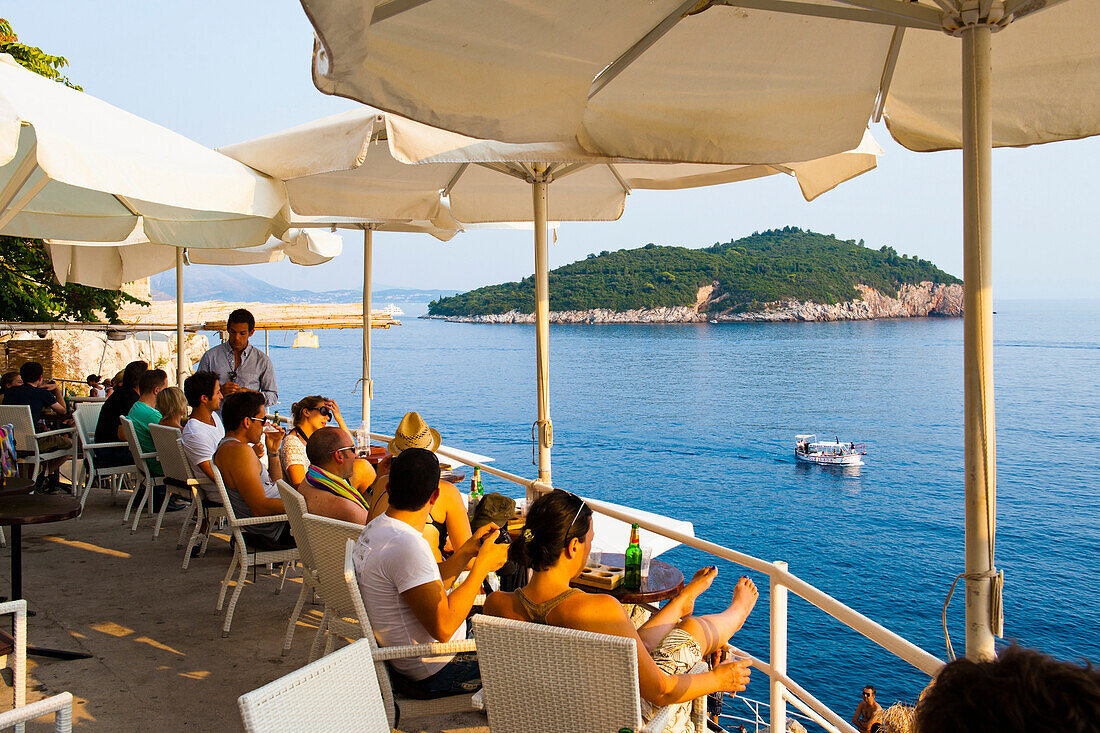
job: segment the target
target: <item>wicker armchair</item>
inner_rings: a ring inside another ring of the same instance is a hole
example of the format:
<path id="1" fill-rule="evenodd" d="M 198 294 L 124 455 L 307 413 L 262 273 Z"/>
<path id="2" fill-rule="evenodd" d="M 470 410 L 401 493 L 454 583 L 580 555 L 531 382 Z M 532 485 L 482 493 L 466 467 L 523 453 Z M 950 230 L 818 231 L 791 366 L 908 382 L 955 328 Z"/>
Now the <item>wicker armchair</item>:
<path id="1" fill-rule="evenodd" d="M 18 463 L 33 466 L 32 479 L 37 480 L 43 462 L 56 458 L 71 457 L 71 472 L 74 495 L 76 491 L 77 463 L 77 440 L 73 439 L 71 447 L 47 452 L 40 451 L 39 439 L 57 435 L 74 437 L 75 428 L 67 427 L 55 430 L 36 432 L 35 423 L 29 405 L 0 405 L 0 425 L 12 424 L 15 430 L 15 440 Z"/>
<path id="2" fill-rule="evenodd" d="M 280 592 L 284 585 L 289 564 L 298 561 L 299 555 L 297 548 L 281 550 L 258 550 L 247 545 L 242 531 L 242 527 L 288 520 L 285 514 L 256 517 L 236 518 L 222 477 L 216 466 L 212 466 L 215 482 L 223 503 L 233 538 L 233 556 L 228 570 L 221 584 L 216 610 L 222 610 L 227 590 L 235 569 L 239 569 L 223 624 L 222 637 L 228 637 L 236 604 L 244 587 L 248 569 L 253 566 L 275 563 L 283 563 L 280 582 L 275 592 Z"/>
<path id="3" fill-rule="evenodd" d="M 299 552 L 299 558 L 303 566 L 302 587 L 299 597 L 289 619 L 282 655 L 287 655 L 291 649 L 294 633 L 308 594 L 315 593 L 317 588 L 316 573 L 316 565 L 302 519 L 307 512 L 306 504 L 302 495 L 283 480 L 278 480 L 276 483 L 285 507 L 288 521 Z"/>
<path id="4" fill-rule="evenodd" d="M 398 709 L 405 719 L 481 710 L 480 693 L 472 695 L 459 695 L 427 700 L 414 699 L 395 696 L 390 680 L 385 660 L 432 656 L 476 650 L 474 640 L 389 647 L 378 647 L 362 598 L 356 578 L 352 558 L 354 542 L 349 538 L 345 544 L 343 560 L 343 579 L 346 590 L 344 598 L 354 611 L 350 618 L 358 623 L 358 631 L 369 644 L 376 668 L 378 681 L 390 726 L 396 725 Z M 350 632 L 355 626 L 340 618 L 338 623 Z M 320 591 L 323 598 L 328 589 L 322 569 L 322 586 Z M 330 621 L 343 613 L 342 607 L 337 606 L 335 613 L 328 614 Z M 319 518 L 307 514 L 306 521 Z M 315 543 L 315 552 L 319 549 Z"/>
<path id="5" fill-rule="evenodd" d="M 109 482 L 113 502 L 119 491 L 122 479 L 137 473 L 138 469 L 135 464 L 106 467 L 97 466 L 94 453 L 95 448 L 124 447 L 128 445 L 125 441 L 115 441 L 104 443 L 95 443 L 95 432 L 103 403 L 81 403 L 74 412 L 74 420 L 76 424 L 76 434 L 83 459 L 84 471 L 83 486 L 80 498 L 82 510 L 86 502 L 91 488 L 105 479 Z"/>
<path id="6" fill-rule="evenodd" d="M 479 615 L 473 616 L 473 632 L 478 644 L 480 667 L 490 728 L 495 733 L 552 733 L 590 730 L 659 732 L 664 729 L 673 710 L 672 706 L 661 708 L 647 725 L 643 725 L 638 681 L 636 640 L 626 638 Z M 705 697 L 694 702 L 692 717 L 698 731 L 705 731 Z M 694 671 L 703 671 L 705 664 L 701 663 Z"/>
<path id="7" fill-rule="evenodd" d="M 359 731 L 366 733 L 386 733 L 390 731 L 378 686 L 370 647 L 366 641 L 359 641 L 323 658 L 313 662 L 265 686 L 241 696 L 238 701 L 245 729 L 249 733 L 287 733 L 312 730 Z"/>
<path id="8" fill-rule="evenodd" d="M 150 425 L 149 429 L 162 467 L 167 491 L 191 500 L 177 539 L 177 549 L 183 546 L 183 539 L 190 522 L 194 519 L 194 526 L 185 550 L 181 572 L 186 572 L 191 558 L 191 550 L 198 544 L 203 517 L 211 524 L 218 518 L 226 516 L 223 505 L 206 498 L 206 489 L 217 490 L 205 475 L 195 473 L 184 450 L 179 430 L 170 426 Z M 154 540 L 158 534 L 167 506 L 166 501 L 161 507 L 154 532 Z M 210 530 L 202 538 L 200 556 L 205 555 L 210 535 Z"/>
<path id="9" fill-rule="evenodd" d="M 135 533 L 143 510 L 147 504 L 151 515 L 153 511 L 153 497 L 154 489 L 163 485 L 164 481 L 162 476 L 154 476 L 145 459 L 158 457 L 156 451 L 144 452 L 138 440 L 133 421 L 123 415 L 120 419 L 124 436 L 136 466 L 141 483 L 141 487 L 132 494 L 124 512 L 123 523 L 127 523 L 136 498 L 140 497 L 134 515 L 131 534 Z"/>
<path id="10" fill-rule="evenodd" d="M 18 733 L 23 733 L 26 722 L 50 713 L 55 712 L 55 730 L 59 733 L 67 733 L 71 730 L 72 716 L 72 694 L 66 692 L 26 705 L 27 608 L 25 599 L 0 603 L 0 615 L 14 614 L 13 632 L 14 642 L 9 665 L 12 670 L 13 689 L 14 697 L 12 709 L 0 714 L 0 730 L 14 727 Z"/>

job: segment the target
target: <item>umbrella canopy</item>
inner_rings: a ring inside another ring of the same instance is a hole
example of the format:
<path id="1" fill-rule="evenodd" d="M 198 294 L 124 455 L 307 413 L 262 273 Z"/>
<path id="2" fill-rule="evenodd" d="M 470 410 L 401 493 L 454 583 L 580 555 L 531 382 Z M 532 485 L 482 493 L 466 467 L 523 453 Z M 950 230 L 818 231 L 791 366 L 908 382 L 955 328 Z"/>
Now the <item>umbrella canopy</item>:
<path id="1" fill-rule="evenodd" d="M 881 151 L 867 131 L 855 149 L 818 160 L 767 165 L 662 164 L 591 155 L 574 141 L 522 144 L 476 139 L 442 130 L 405 118 L 360 108 L 257 139 L 221 148 L 222 152 L 264 173 L 285 180 L 291 207 L 297 214 L 440 220 L 446 213 L 439 192 L 445 193 L 454 217 L 462 222 L 508 222 L 532 220 L 530 180 L 534 165 L 550 167 L 555 183 L 547 214 L 552 220 L 617 220 L 624 210 L 626 196 L 632 189 L 678 189 L 719 184 L 784 173 L 795 176 L 807 201 L 813 199 L 842 182 L 874 168 Z"/>
<path id="2" fill-rule="evenodd" d="M 172 269 L 176 266 L 177 247 L 151 243 L 139 225 L 123 242 L 83 242 L 59 240 L 45 240 L 59 283 L 77 283 L 99 288 L 118 289 L 124 284 Z M 246 265 L 281 261 L 286 258 L 299 265 L 318 265 L 330 260 L 342 251 L 341 237 L 326 231 L 295 229 L 285 231 L 283 240 L 273 240 L 263 245 L 236 249 L 195 249 L 186 251 L 186 259 L 190 264 Z"/>
<path id="3" fill-rule="evenodd" d="M 656 0 L 644 3 L 621 0 L 503 0 L 488 14 L 477 0 L 301 0 L 317 32 L 313 71 L 317 88 L 465 134 L 515 142 L 576 140 L 587 150 L 604 155 L 698 163 L 750 163 L 817 158 L 855 147 L 868 120 L 885 119 L 893 137 L 915 151 L 962 148 L 963 168 L 965 506 L 967 656 L 976 660 L 995 656 L 994 636 L 1001 634 L 1001 575 L 994 566 L 996 477 L 992 342 L 992 149 L 1100 135 L 1100 2 L 1081 0 Z M 771 728 L 785 727 L 783 687 L 773 677 Z"/>
<path id="4" fill-rule="evenodd" d="M 998 32 L 993 40 L 993 145 L 1023 145 L 1100 134 L 1100 40 L 1094 30 L 1100 20 L 1100 5 L 1091 1 L 960 0 L 819 0 L 797 3 L 774 0 L 553 0 L 506 0 L 486 13 L 480 0 L 423 0 L 416 2 L 301 0 L 317 34 L 313 71 L 318 89 L 471 136 L 517 142 L 579 140 L 585 149 L 609 156 L 712 163 L 760 163 L 817 158 L 857 147 L 868 119 L 884 105 L 890 131 L 900 143 L 917 151 L 962 147 L 961 78 L 957 41 L 949 36 L 969 24 L 988 21 Z"/>
<path id="5" fill-rule="evenodd" d="M 282 183 L 173 132 L 20 67 L 8 54 L 0 54 L 0 233 L 26 237 L 115 242 L 126 239 L 140 221 L 145 237 L 154 242 L 199 248 L 258 245 L 287 227 L 280 214 L 286 204 Z"/>

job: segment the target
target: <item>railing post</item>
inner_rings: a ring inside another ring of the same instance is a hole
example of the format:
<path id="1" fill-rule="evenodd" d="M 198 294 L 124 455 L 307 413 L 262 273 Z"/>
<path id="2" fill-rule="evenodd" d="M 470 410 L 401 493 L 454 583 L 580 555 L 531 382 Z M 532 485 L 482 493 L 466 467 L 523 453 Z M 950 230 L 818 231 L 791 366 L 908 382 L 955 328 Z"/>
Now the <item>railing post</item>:
<path id="1" fill-rule="evenodd" d="M 786 675 L 787 669 L 787 607 L 788 589 L 777 581 L 777 577 L 773 573 L 770 577 L 770 638 L 769 661 L 773 674 L 770 679 L 770 705 L 769 730 L 776 733 L 784 733 L 786 729 L 786 702 L 784 697 L 785 687 L 775 673 Z M 784 571 L 788 570 L 788 564 L 782 560 L 773 563 L 776 568 Z"/>

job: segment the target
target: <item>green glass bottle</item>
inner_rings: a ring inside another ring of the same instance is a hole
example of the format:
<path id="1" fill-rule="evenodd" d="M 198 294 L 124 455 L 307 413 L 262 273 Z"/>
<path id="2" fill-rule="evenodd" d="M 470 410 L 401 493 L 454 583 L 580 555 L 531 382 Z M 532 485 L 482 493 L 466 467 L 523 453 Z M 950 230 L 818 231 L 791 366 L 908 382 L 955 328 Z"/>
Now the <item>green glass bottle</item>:
<path id="1" fill-rule="evenodd" d="M 641 570 L 642 552 L 640 547 L 639 528 L 638 523 L 632 523 L 630 542 L 625 552 L 625 558 L 623 586 L 628 589 L 635 590 L 641 588 Z"/>

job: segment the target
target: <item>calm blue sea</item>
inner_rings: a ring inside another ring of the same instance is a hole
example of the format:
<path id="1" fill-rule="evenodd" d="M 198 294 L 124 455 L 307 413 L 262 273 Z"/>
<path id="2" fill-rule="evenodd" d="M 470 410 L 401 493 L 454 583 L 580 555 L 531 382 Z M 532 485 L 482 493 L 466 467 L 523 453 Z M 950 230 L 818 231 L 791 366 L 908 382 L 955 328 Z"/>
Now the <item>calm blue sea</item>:
<path id="1" fill-rule="evenodd" d="M 553 462 L 555 484 L 585 494 L 694 521 L 696 535 L 765 559 L 789 561 L 791 571 L 941 658 L 945 653 L 940 613 L 950 582 L 963 568 L 962 320 L 915 319 L 856 323 L 632 326 L 555 326 L 551 328 L 551 399 L 556 441 Z M 1005 570 L 1006 637 L 1066 659 L 1100 659 L 1100 580 L 1100 510 L 1095 443 L 1100 439 L 1100 328 L 1094 303 L 1000 302 L 994 319 L 998 442 L 997 566 Z M 530 428 L 535 416 L 534 327 L 453 324 L 410 317 L 424 309 L 412 306 L 401 327 L 375 333 L 375 430 L 391 430 L 405 410 L 418 409 L 450 444 L 491 454 L 501 468 L 532 477 Z M 915 700 L 926 678 L 792 594 L 789 655 L 790 674 L 835 710 L 850 716 L 865 683 L 877 685 L 880 701 Z M 271 341 L 284 415 L 299 396 L 319 392 L 338 399 L 351 425 L 359 420 L 360 331 L 319 331 L 321 350 L 288 348 L 293 334 L 272 333 Z M 850 474 L 795 463 L 792 436 L 803 431 L 868 443 L 867 466 Z M 767 658 L 767 578 L 753 576 L 762 591 L 758 607 L 734 643 Z M 696 608 L 715 611 L 726 603 L 740 568 L 719 562 L 720 578 Z M 961 584 L 948 614 L 956 651 L 964 649 Z M 682 547 L 663 556 L 689 573 L 712 560 Z M 752 695 L 766 701 L 764 679 L 753 681 Z M 511 493 L 512 486 L 489 476 L 490 487 Z"/>

